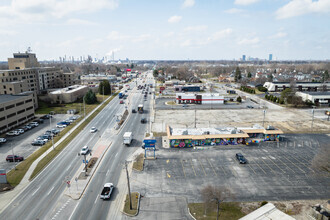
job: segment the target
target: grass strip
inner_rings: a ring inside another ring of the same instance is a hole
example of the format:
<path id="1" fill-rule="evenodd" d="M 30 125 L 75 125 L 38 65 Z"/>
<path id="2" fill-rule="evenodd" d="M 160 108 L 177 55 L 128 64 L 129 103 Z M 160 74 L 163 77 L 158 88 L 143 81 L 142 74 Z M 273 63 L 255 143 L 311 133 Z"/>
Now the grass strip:
<path id="1" fill-rule="evenodd" d="M 124 208 L 123 212 L 128 215 L 133 216 L 137 215 L 138 213 L 138 207 L 139 193 L 137 192 L 132 192 L 131 195 L 132 209 L 130 209 L 130 206 L 128 194 L 126 196 L 124 207 Z"/>
<path id="2" fill-rule="evenodd" d="M 212 220 L 216 219 L 217 211 L 217 207 L 216 202 L 213 203 L 205 205 L 205 203 L 189 203 L 188 205 L 190 212 L 195 219 L 200 220 Z M 241 208 L 238 202 L 222 202 L 224 203 L 220 203 L 219 215 L 219 219 L 234 220 L 236 220 L 246 215 L 241 211 Z"/>
<path id="3" fill-rule="evenodd" d="M 144 160 L 144 154 L 139 154 L 135 159 L 135 160 L 133 164 L 133 169 L 138 170 L 136 171 L 141 171 L 143 170 Z"/>
<path id="4" fill-rule="evenodd" d="M 23 161 L 19 163 L 16 167 L 16 169 L 13 169 L 7 173 L 7 179 L 9 184 L 14 187 L 18 185 L 34 161 L 38 158 L 51 147 L 52 147 L 52 143 L 48 141 L 48 143 L 33 153 Z M 54 137 L 54 143 L 55 143 L 63 137 L 66 133 L 70 131 L 71 127 L 72 126 L 66 127 L 68 128 L 63 129 L 59 135 Z M 55 150 L 51 152 L 51 156 L 46 155 L 49 161 L 47 164 L 60 152 L 60 148 L 55 148 Z M 115 93 L 111 98 L 100 107 L 101 111 L 118 93 Z M 88 113 L 94 109 L 86 108 L 86 113 Z M 83 118 L 79 118 L 75 123 L 78 123 Z M 34 177 L 36 175 L 32 174 L 30 178 L 30 179 Z M 39 169 L 44 167 L 39 166 L 38 170 Z M 95 117 L 94 113 L 91 117 Z M 74 132 L 69 136 L 71 137 Z M 75 130 L 78 131 L 78 129 Z M 89 119 L 88 122 L 90 121 Z M 35 173 L 35 169 L 34 172 Z"/>
<path id="5" fill-rule="evenodd" d="M 45 166 L 49 163 L 66 147 L 80 132 L 82 130 L 101 112 L 106 105 L 118 94 L 116 93 L 99 108 L 91 115 L 81 124 L 63 141 L 52 151 L 48 154 L 42 159 L 39 162 L 30 177 L 30 180 L 34 178 L 38 173 L 42 171 Z"/>

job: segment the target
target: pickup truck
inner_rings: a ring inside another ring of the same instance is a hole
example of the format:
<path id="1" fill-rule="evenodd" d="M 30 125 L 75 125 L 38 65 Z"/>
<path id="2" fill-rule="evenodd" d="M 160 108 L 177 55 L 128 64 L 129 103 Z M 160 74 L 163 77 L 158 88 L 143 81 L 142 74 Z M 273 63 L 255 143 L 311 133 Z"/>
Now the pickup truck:
<path id="1" fill-rule="evenodd" d="M 109 199 L 113 190 L 114 187 L 112 183 L 106 183 L 104 186 L 104 187 L 100 195 L 100 198 L 103 199 Z"/>

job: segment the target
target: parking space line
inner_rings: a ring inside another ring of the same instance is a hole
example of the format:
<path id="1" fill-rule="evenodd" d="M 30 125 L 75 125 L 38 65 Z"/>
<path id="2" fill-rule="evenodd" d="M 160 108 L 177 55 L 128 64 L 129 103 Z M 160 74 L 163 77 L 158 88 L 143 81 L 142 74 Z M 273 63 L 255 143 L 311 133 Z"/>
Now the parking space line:
<path id="1" fill-rule="evenodd" d="M 278 166 L 272 159 L 269 160 L 273 162 L 272 163 L 278 167 L 283 173 L 286 173 L 283 169 Z"/>
<path id="2" fill-rule="evenodd" d="M 194 168 L 192 160 L 191 161 L 191 165 L 194 172 L 195 176 L 197 176 Z"/>
<path id="3" fill-rule="evenodd" d="M 213 166 L 210 162 L 208 158 L 206 158 L 212 169 L 216 176 L 217 176 L 217 174 Z"/>
<path id="4" fill-rule="evenodd" d="M 200 160 L 198 159 L 200 158 L 197 158 L 200 164 L 205 175 L 206 176 L 207 176 L 203 166 Z"/>
<path id="5" fill-rule="evenodd" d="M 260 158 L 267 167 L 275 174 L 276 172 L 261 158 Z"/>
<path id="6" fill-rule="evenodd" d="M 248 164 L 248 165 L 252 171 L 253 171 L 255 175 L 257 175 L 253 168 L 249 165 L 251 164 Z"/>
<path id="7" fill-rule="evenodd" d="M 258 165 L 258 167 L 265 173 L 263 174 L 267 174 L 263 168 L 256 162 L 253 160 L 254 162 L 254 164 Z M 251 160 L 253 159 L 248 159 Z"/>
<path id="8" fill-rule="evenodd" d="M 284 159 L 285 158 L 291 163 L 304 173 L 307 173 L 303 170 L 298 166 L 286 157 L 284 155 Z"/>
<path id="9" fill-rule="evenodd" d="M 227 174 L 223 167 L 220 165 L 220 167 L 225 175 L 227 175 Z"/>
<path id="10" fill-rule="evenodd" d="M 284 163 L 280 158 L 277 158 L 280 162 L 288 168 L 294 173 L 297 173 L 286 164 L 288 163 Z"/>
<path id="11" fill-rule="evenodd" d="M 306 161 L 306 163 L 299 162 L 299 160 L 295 157 L 291 155 L 291 157 L 295 159 L 297 162 L 298 160 L 298 163 L 302 164 L 304 166 L 309 170 L 313 172 L 316 172 L 308 166 L 306 165 L 309 165 L 310 162 L 309 161 L 301 157 L 298 158 L 302 158 L 302 160 Z"/>
<path id="12" fill-rule="evenodd" d="M 184 166 L 182 162 L 182 160 L 179 161 L 181 162 L 184 175 L 185 179 L 186 177 Z"/>

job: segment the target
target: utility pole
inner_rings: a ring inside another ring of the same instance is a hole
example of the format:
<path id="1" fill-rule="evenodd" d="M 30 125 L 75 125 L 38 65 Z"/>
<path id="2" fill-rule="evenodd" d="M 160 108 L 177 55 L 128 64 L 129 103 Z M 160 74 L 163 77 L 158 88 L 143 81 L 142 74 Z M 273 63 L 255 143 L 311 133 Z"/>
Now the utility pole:
<path id="1" fill-rule="evenodd" d="M 103 103 L 104 101 L 104 84 L 103 86 Z"/>
<path id="2" fill-rule="evenodd" d="M 311 131 L 313 131 L 313 127 L 314 117 L 314 112 L 315 106 L 313 106 L 312 113 L 312 120 L 311 127 Z"/>
<path id="3" fill-rule="evenodd" d="M 195 115 L 194 126 L 196 129 L 196 103 L 195 106 Z"/>
<path id="4" fill-rule="evenodd" d="M 85 170 L 85 176 L 87 176 L 87 165 L 86 154 L 84 154 Z"/>
<path id="5" fill-rule="evenodd" d="M 265 118 L 266 110 L 265 108 L 263 111 L 264 115 L 263 113 L 263 128 L 264 126 Z"/>
<path id="6" fill-rule="evenodd" d="M 125 161 L 125 166 L 127 177 L 128 189 L 128 193 L 130 208 L 131 211 L 132 209 L 132 203 L 131 198 L 130 185 L 128 172 L 127 165 L 127 163 L 129 162 Z"/>
<path id="7" fill-rule="evenodd" d="M 84 95 L 83 99 L 84 113 L 84 119 L 86 115 L 85 108 L 85 97 Z"/>

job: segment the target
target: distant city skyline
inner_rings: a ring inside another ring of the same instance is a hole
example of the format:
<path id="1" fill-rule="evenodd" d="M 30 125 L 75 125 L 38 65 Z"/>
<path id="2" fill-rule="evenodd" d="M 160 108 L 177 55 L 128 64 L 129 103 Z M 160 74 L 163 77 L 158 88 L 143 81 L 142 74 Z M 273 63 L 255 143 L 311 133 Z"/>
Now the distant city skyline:
<path id="1" fill-rule="evenodd" d="M 189 0 L 166 1 L 100 0 L 89 1 L 83 0 L 70 1 L 66 0 L 46 2 L 42 0 L 9 0 L 0 2 L 0 61 L 6 61 L 13 53 L 26 51 L 29 46 L 40 61 L 45 60 L 59 60 L 59 57 L 72 56 L 78 59 L 83 56 L 91 55 L 93 57 L 101 58 L 106 56 L 112 59 L 149 60 L 235 60 L 243 59 L 242 55 L 268 60 L 273 53 L 272 60 L 330 60 L 330 0 L 324 0 L 234 0 L 230 1 L 222 0 L 215 1 Z"/>

